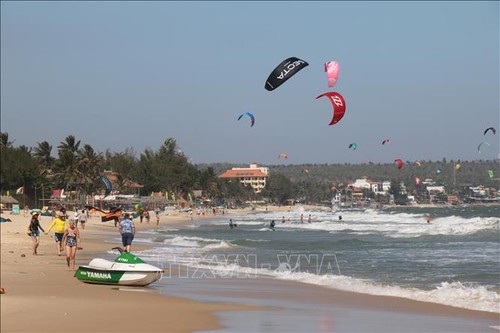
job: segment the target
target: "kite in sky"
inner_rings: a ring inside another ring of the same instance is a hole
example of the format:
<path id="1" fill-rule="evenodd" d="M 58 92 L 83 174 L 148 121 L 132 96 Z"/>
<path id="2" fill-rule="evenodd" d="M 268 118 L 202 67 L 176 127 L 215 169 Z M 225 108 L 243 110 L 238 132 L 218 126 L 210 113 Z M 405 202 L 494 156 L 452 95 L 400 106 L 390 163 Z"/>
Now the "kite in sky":
<path id="1" fill-rule="evenodd" d="M 291 57 L 286 59 L 282 62 L 272 71 L 267 80 L 265 84 L 265 90 L 271 91 L 277 88 L 293 76 L 302 69 L 309 65 L 308 63 L 298 58 L 294 57 Z"/>
<path id="2" fill-rule="evenodd" d="M 332 105 L 333 109 L 333 116 L 331 121 L 328 125 L 334 125 L 340 121 L 343 117 L 345 113 L 346 109 L 346 104 L 344 99 L 343 96 L 336 92 L 327 92 L 316 97 L 316 99 L 320 98 L 324 96 L 328 97 Z"/>
<path id="3" fill-rule="evenodd" d="M 485 143 L 487 146 L 491 146 L 490 145 L 488 142 L 484 141 L 480 143 L 477 148 L 479 154 L 480 152 L 481 154 L 481 148 Z"/>
<path id="4" fill-rule="evenodd" d="M 383 140 L 381 144 L 384 145 L 391 143 L 391 140 L 390 139 L 386 139 L 384 140 Z"/>
<path id="5" fill-rule="evenodd" d="M 349 145 L 349 149 L 356 150 L 357 148 L 357 144 L 356 143 L 352 143 Z"/>
<path id="6" fill-rule="evenodd" d="M 278 157 L 280 158 L 278 159 L 287 159 L 288 155 L 285 153 L 280 153 Z"/>
<path id="7" fill-rule="evenodd" d="M 494 136 L 496 133 L 496 129 L 494 127 L 490 127 L 488 128 L 484 131 L 484 135 L 486 135 L 488 131 L 489 131 L 493 132 Z"/>
<path id="8" fill-rule="evenodd" d="M 253 114 L 248 112 L 245 113 L 240 115 L 237 120 L 239 121 L 243 116 L 247 115 L 251 121 L 251 126 L 249 127 L 253 127 L 255 122 L 255 118 Z"/>
<path id="9" fill-rule="evenodd" d="M 338 79 L 340 67 L 339 68 L 339 64 L 336 60 L 331 62 L 326 62 L 324 65 L 325 72 L 327 73 L 328 87 L 334 87 Z"/>
<path id="10" fill-rule="evenodd" d="M 404 164 L 402 160 L 400 159 L 395 159 L 394 162 L 397 166 L 399 170 L 400 169 L 402 168 Z"/>

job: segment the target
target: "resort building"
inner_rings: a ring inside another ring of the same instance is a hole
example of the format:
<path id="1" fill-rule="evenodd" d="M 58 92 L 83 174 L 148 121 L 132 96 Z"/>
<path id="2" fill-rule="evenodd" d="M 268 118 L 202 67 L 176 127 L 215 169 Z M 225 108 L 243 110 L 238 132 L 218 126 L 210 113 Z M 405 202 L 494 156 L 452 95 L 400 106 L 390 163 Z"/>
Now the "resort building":
<path id="1" fill-rule="evenodd" d="M 370 190 L 376 194 L 386 194 L 389 190 L 391 185 L 390 181 L 387 181 L 377 182 L 369 180 L 367 177 L 364 177 L 360 179 L 356 179 L 354 183 L 352 183 L 348 184 L 348 187 L 351 187 L 356 190 L 360 190 L 365 189 Z"/>
<path id="2" fill-rule="evenodd" d="M 224 172 L 224 173 L 219 176 L 220 179 L 236 179 L 240 181 L 243 185 L 250 185 L 253 189 L 255 193 L 260 193 L 264 187 L 265 188 L 268 175 L 268 168 L 264 167 L 258 167 L 257 163 L 253 163 L 247 168 L 233 168 Z"/>

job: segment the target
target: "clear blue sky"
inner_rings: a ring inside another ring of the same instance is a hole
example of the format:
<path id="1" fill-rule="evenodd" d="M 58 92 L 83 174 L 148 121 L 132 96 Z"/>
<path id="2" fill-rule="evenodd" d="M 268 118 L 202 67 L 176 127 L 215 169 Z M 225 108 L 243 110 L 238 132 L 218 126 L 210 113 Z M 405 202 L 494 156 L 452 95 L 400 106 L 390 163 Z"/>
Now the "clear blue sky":
<path id="1" fill-rule="evenodd" d="M 145 148 L 157 150 L 166 138 L 173 137 L 193 163 L 218 162 L 273 164 L 392 162 L 396 157 L 405 160 L 461 160 L 494 159 L 498 157 L 500 132 L 499 61 L 499 2 L 492 2 L 174 2 L 82 2 L 11 2 L 1 1 L 1 132 L 7 132 L 14 145 L 34 146 L 44 140 L 52 144 L 54 156 L 58 145 L 69 134 L 101 151 L 119 152 L 131 147 L 140 154 Z M 327 99 L 315 99 L 319 94 L 330 91 L 323 68 L 323 62 L 337 60 L 341 67 L 339 80 L 333 90 L 343 94 L 347 105 L 346 116 L 336 125 L 328 127 L 333 111 Z M 310 64 L 273 92 L 264 89 L 265 80 L 277 64 L 292 55 Z M 243 112 L 252 112 L 257 119 L 252 129 L 247 119 L 236 120 Z M 491 145 L 478 154 L 477 145 L 486 139 Z M 497 134 L 484 136 L 482 131 L 491 126 L 497 128 Z M 289 154 L 286 162 L 277 159 L 281 152 Z M 347 149 L 351 142 L 359 144 L 356 151 Z M 381 146 L 381 140 L 391 138 L 391 145 Z"/>

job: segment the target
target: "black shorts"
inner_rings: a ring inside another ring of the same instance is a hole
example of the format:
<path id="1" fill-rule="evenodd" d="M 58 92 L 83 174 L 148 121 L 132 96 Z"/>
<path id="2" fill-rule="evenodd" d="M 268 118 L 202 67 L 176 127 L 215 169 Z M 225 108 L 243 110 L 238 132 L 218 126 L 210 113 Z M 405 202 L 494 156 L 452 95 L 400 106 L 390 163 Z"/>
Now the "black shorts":
<path id="1" fill-rule="evenodd" d="M 63 237 L 64 233 L 55 233 L 55 241 L 57 242 L 61 242 Z"/>

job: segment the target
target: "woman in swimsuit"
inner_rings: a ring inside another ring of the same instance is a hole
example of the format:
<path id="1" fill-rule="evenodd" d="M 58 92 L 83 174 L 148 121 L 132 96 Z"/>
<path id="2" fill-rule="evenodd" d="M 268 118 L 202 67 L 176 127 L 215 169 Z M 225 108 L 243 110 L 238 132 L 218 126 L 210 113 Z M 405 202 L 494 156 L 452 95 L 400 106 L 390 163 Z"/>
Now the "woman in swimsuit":
<path id="1" fill-rule="evenodd" d="M 68 270 L 75 271 L 75 267 L 76 255 L 77 249 L 80 248 L 81 243 L 80 240 L 80 236 L 79 229 L 77 228 L 74 220 L 70 220 L 69 225 L 65 230 L 63 236 L 62 243 L 65 244 L 66 250 L 66 258 Z"/>
<path id="2" fill-rule="evenodd" d="M 29 235 L 32 239 L 32 245 L 33 255 L 37 255 L 37 249 L 39 245 L 40 241 L 39 237 L 40 233 L 40 228 L 44 233 L 45 231 L 41 226 L 38 219 L 39 213 L 35 211 L 32 215 L 28 229 L 28 233 Z"/>

